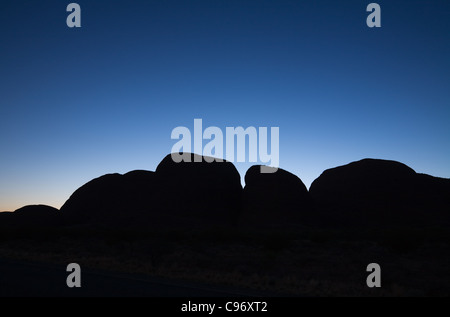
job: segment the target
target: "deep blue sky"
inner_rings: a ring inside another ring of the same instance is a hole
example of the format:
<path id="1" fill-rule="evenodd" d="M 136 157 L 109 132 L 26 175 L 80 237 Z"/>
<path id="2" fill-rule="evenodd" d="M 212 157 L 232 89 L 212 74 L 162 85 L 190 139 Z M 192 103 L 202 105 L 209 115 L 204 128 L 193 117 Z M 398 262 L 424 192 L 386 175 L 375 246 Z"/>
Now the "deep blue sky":
<path id="1" fill-rule="evenodd" d="M 66 25 L 66 7 L 71 1 L 32 1 L 8 0 L 0 2 L 0 210 L 12 210 L 27 204 L 48 204 L 59 208 L 74 190 L 91 179 L 110 172 L 124 173 L 134 169 L 154 170 L 159 162 L 172 149 L 171 130 L 178 126 L 193 128 L 194 118 L 203 118 L 203 126 L 234 126 L 280 126 L 280 167 L 297 174 L 307 186 L 326 169 L 368 157 L 399 160 L 419 172 L 449 178 L 450 172 L 450 1 L 375 1 L 381 5 L 382 28 L 371 29 L 366 26 L 366 7 L 371 1 L 352 0 L 334 1 L 227 0 L 141 1 L 78 1 L 82 10 L 82 29 L 69 29 Z M 242 178 L 250 164 L 237 164 Z"/>

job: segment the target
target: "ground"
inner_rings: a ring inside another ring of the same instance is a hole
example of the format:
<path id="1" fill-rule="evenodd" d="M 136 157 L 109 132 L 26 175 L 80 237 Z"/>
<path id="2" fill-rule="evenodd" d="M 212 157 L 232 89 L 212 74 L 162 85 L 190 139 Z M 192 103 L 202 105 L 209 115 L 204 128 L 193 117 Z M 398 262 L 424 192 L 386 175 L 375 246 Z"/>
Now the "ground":
<path id="1" fill-rule="evenodd" d="M 122 230 L 64 227 L 66 228 L 3 231 L 0 236 L 0 257 L 54 264 L 79 263 L 82 267 L 114 272 L 136 273 L 202 283 L 218 286 L 231 286 L 251 290 L 266 291 L 272 294 L 302 296 L 450 296 L 450 261 L 449 232 L 433 228 L 417 230 L 408 229 L 387 231 L 379 230 L 335 230 L 305 229 L 297 231 L 265 230 L 214 229 L 190 231 Z M 381 288 L 368 288 L 366 284 L 368 263 L 378 263 L 381 267 Z"/>

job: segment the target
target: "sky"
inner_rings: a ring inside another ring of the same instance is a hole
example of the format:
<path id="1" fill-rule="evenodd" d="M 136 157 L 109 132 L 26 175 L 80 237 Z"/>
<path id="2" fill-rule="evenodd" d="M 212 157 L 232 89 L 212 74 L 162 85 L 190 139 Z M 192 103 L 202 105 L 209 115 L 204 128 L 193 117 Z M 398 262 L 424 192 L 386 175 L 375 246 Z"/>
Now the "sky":
<path id="1" fill-rule="evenodd" d="M 66 23 L 68 0 L 4 0 L 0 5 L 0 211 L 11 211 L 28 204 L 46 204 L 59 208 L 75 190 L 90 180 L 107 173 L 124 173 L 137 169 L 154 170 L 176 142 L 170 138 L 173 128 L 184 126 L 193 131 L 195 118 L 202 118 L 204 128 L 214 125 L 225 131 L 226 127 L 279 127 L 279 166 L 299 176 L 307 187 L 325 170 L 365 158 L 379 158 L 403 162 L 418 172 L 450 178 L 450 2 L 446 0 L 377 1 L 381 9 L 381 28 L 369 28 L 366 23 L 368 1 L 356 0 L 329 1 L 317 0 L 183 0 L 77 1 L 81 8 L 81 28 L 69 28 Z M 243 178 L 247 169 L 255 162 L 234 163 Z"/>

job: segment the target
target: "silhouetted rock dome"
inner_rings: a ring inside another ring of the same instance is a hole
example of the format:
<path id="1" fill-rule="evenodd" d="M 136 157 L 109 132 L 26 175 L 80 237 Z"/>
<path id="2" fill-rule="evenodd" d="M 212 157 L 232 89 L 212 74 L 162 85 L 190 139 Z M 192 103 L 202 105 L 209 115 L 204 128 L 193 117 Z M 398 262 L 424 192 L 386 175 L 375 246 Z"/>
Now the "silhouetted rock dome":
<path id="1" fill-rule="evenodd" d="M 429 222 L 438 223 L 449 216 L 443 210 L 449 207 L 448 200 L 449 195 L 443 194 L 448 190 L 449 180 L 440 179 L 426 175 L 418 174 L 412 169 L 401 163 L 387 160 L 371 159 L 365 159 L 345 165 L 326 170 L 311 184 L 310 193 L 314 200 L 327 215 L 332 221 L 345 223 L 349 225 L 368 225 L 399 226 Z"/>
<path id="2" fill-rule="evenodd" d="M 51 227 L 59 224 L 60 219 L 59 214 L 59 210 L 53 207 L 45 205 L 28 205 L 18 209 L 14 212 L 2 213 L 0 216 L 0 226 L 4 226 L 6 228 L 25 227 L 29 228 L 46 227 Z"/>
<path id="3" fill-rule="evenodd" d="M 240 220 L 241 226 L 261 226 L 265 227 L 276 226 L 287 226 L 303 224 L 306 219 L 310 216 L 311 210 L 311 200 L 308 191 L 306 187 L 299 177 L 291 173 L 279 168 L 273 173 L 261 173 L 261 165 L 254 165 L 247 170 L 245 177 L 245 185 L 243 197 L 244 203 L 242 214 Z"/>
<path id="4" fill-rule="evenodd" d="M 28 205 L 15 210 L 15 214 L 19 214 L 26 215 L 24 214 L 31 215 L 54 215 L 54 214 L 59 212 L 59 210 L 53 207 L 46 205 Z"/>
<path id="5" fill-rule="evenodd" d="M 236 221 L 240 209 L 242 189 L 239 173 L 233 164 L 224 160 L 217 162 L 210 157 L 205 157 L 190 153 L 182 153 L 191 159 L 190 161 L 175 162 L 170 154 L 165 157 L 156 168 L 156 173 L 162 189 L 160 200 L 161 204 L 169 213 L 174 215 L 174 220 L 183 222 L 193 226 L 211 225 L 216 226 L 230 225 Z"/>
<path id="6" fill-rule="evenodd" d="M 62 212 L 73 220 L 83 222 L 88 221 L 103 224 L 110 222 L 123 221 L 130 221 L 138 215 L 147 212 L 153 208 L 153 198 L 157 186 L 154 172 L 146 171 L 133 171 L 124 175 L 118 174 L 107 174 L 92 180 L 76 190 L 61 208 Z"/>

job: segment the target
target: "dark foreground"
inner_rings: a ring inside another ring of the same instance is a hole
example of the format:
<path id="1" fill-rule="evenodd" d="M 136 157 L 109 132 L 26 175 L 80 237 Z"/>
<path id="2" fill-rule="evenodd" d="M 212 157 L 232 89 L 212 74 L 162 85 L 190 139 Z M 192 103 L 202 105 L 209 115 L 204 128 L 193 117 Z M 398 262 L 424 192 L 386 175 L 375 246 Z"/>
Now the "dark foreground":
<path id="1" fill-rule="evenodd" d="M 298 296 L 450 296 L 450 263 L 449 232 L 434 229 L 360 232 L 344 231 L 262 232 L 222 231 L 218 230 L 181 232 L 148 232 L 71 228 L 53 230 L 4 233 L 0 241 L 0 257 L 8 260 L 0 262 L 0 296 L 148 296 L 152 297 L 177 296 L 237 296 L 241 294 L 258 294 Z M 69 289 L 66 285 L 66 265 L 75 262 L 82 267 L 82 289 Z M 370 288 L 366 286 L 367 265 L 374 262 L 381 266 L 381 288 Z M 174 283 L 158 282 L 160 278 L 178 281 Z M 192 283 L 209 286 L 191 287 Z M 33 261 L 33 265 L 24 264 L 24 261 Z"/>
<path id="2" fill-rule="evenodd" d="M 5 259 L 0 259 L 0 297 L 220 297 L 263 296 L 273 296 L 274 294 L 259 292 L 252 292 L 224 287 L 221 289 L 211 286 L 146 276 L 141 274 L 128 274 L 88 269 L 83 269 L 81 287 L 69 288 L 65 282 L 70 272 L 66 272 L 66 265 L 61 265 L 37 263 Z"/>

